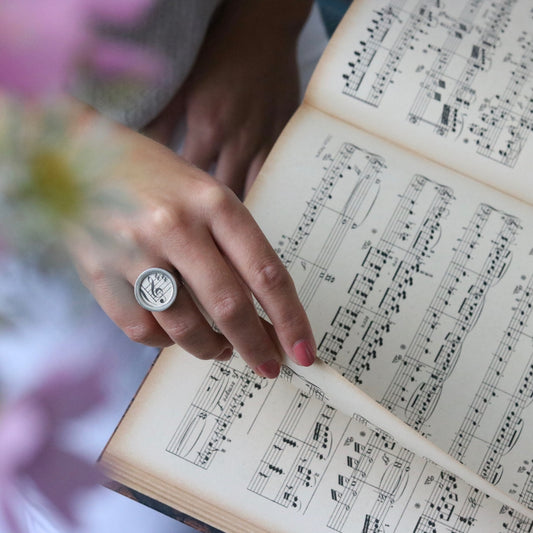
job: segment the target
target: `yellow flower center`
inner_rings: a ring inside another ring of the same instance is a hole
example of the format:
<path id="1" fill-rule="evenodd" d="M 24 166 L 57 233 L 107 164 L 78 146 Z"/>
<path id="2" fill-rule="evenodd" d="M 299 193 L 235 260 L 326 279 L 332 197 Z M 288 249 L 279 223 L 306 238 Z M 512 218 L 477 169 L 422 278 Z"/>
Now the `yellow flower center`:
<path id="1" fill-rule="evenodd" d="M 55 215 L 62 218 L 72 218 L 79 214 L 82 206 L 83 196 L 82 188 L 76 177 L 76 175 L 63 154 L 52 149 L 43 149 L 34 154 L 30 162 L 30 172 L 31 178 L 28 193 L 43 204 Z"/>

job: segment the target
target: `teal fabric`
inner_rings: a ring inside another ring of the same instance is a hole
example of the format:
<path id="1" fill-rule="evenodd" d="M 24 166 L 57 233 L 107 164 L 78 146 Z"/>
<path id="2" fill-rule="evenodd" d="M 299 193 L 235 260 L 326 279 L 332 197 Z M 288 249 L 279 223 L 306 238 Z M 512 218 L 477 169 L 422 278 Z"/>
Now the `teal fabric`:
<path id="1" fill-rule="evenodd" d="M 328 36 L 331 36 L 351 3 L 351 0 L 317 0 L 320 8 Z"/>

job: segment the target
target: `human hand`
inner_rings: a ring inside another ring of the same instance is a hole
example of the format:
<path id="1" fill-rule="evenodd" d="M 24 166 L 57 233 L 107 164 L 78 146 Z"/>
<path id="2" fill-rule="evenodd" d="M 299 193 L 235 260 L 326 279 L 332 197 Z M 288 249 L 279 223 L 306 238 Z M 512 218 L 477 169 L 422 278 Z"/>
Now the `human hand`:
<path id="1" fill-rule="evenodd" d="M 309 10 L 309 0 L 259 2 L 255 1 L 229 0 L 215 17 L 190 76 L 169 104 L 145 130 L 148 135 L 164 144 L 169 144 L 179 121 L 185 119 L 186 129 L 183 157 L 206 172 L 215 166 L 215 177 L 242 197 L 252 184 L 275 141 L 299 103 L 299 80 L 296 59 L 297 36 Z"/>
<path id="2" fill-rule="evenodd" d="M 231 356 L 233 346 L 256 372 L 265 377 L 275 377 L 279 373 L 281 354 L 278 346 L 299 364 L 310 365 L 314 359 L 315 346 L 309 323 L 288 273 L 247 210 L 231 191 L 202 171 L 186 163 L 165 147 L 133 132 L 121 130 L 121 137 L 128 139 L 129 149 L 121 164 L 114 172 L 114 185 L 126 191 L 137 207 L 133 213 L 117 212 L 100 217 L 107 232 L 116 237 L 112 247 L 96 242 L 87 234 L 74 236 L 71 247 L 82 279 L 107 314 L 132 340 L 160 347 L 176 343 L 198 358 L 226 360 Z M 140 307 L 134 297 L 133 286 L 138 275 L 151 266 L 180 271 L 184 282 L 173 305 L 168 310 L 152 313 Z M 253 304 L 252 295 L 256 297 L 272 322 L 272 326 L 261 320 Z M 196 300 L 214 321 L 221 333 L 215 332 L 197 306 Z"/>

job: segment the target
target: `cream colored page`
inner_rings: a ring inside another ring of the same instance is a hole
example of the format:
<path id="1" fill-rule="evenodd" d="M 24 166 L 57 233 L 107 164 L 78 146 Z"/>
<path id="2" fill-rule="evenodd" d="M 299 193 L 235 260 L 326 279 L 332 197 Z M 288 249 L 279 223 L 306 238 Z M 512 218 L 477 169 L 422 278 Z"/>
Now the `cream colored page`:
<path id="1" fill-rule="evenodd" d="M 526 506 L 532 508 L 531 444 L 533 437 L 533 322 L 531 318 L 533 265 L 531 233 L 533 210 L 527 205 L 395 148 L 312 109 L 299 112 L 264 170 L 264 175 L 251 200 L 252 210 L 291 273 L 313 324 L 320 357 L 439 447 Z M 276 213 L 287 213 L 284 217 L 272 216 L 274 204 Z"/>
<path id="2" fill-rule="evenodd" d="M 341 27 L 328 47 L 310 84 L 306 98 L 311 104 L 377 135 L 391 140 L 451 168 L 533 203 L 533 181 L 530 175 L 533 159 L 533 8 L 527 0 L 474 0 L 443 2 L 439 0 L 355 0 Z"/>
<path id="3" fill-rule="evenodd" d="M 202 362 L 177 349 L 168 349 L 162 354 L 105 452 L 161 480 L 157 485 L 165 495 L 169 486 L 178 501 L 182 490 L 197 497 L 206 507 L 213 505 L 263 530 L 288 533 L 297 531 L 330 532 L 377 531 L 418 532 L 437 531 L 450 533 L 460 531 L 493 532 L 522 531 L 532 526 L 531 521 L 495 500 L 479 493 L 457 478 L 399 446 L 391 437 L 356 417 L 350 418 L 338 412 L 327 403 L 319 389 L 286 368 L 276 382 L 258 378 L 236 357 L 229 363 Z"/>

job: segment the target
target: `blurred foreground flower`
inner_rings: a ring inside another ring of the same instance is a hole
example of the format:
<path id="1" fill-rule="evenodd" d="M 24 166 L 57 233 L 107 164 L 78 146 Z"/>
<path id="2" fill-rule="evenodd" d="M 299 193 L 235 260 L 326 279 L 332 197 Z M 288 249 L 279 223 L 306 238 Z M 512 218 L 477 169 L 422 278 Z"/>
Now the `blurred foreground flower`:
<path id="1" fill-rule="evenodd" d="M 146 81 L 160 73 L 163 65 L 160 57 L 127 42 L 110 37 L 110 28 L 128 29 L 146 13 L 155 0 L 0 0 L 0 265 L 4 269 L 12 256 L 58 278 L 63 272 L 56 267 L 67 264 L 63 255 L 66 238 L 72 228 L 99 233 L 98 222 L 117 210 L 132 208 L 129 200 L 107 186 L 108 177 L 124 148 L 116 145 L 109 123 L 96 121 L 89 129 L 83 119 L 84 111 L 70 105 L 64 95 L 71 85 L 88 73 L 125 80 Z M 103 404 L 104 396 L 104 370 L 64 371 L 36 381 L 36 385 L 16 402 L 0 403 L 0 513 L 9 525 L 10 533 L 21 532 L 23 522 L 19 504 L 32 493 L 42 497 L 69 525 L 76 522 L 75 505 L 86 489 L 96 484 L 101 479 L 91 463 L 72 452 L 67 444 L 69 427 L 80 417 Z M 11 330 L 16 329 L 13 304 L 0 305 L 0 325 Z M 53 315 L 54 307 L 49 301 L 39 306 L 34 294 L 29 300 L 37 317 Z M 40 356 L 48 364 L 54 358 L 39 344 L 30 354 Z M 55 321 L 54 327 L 58 335 L 65 332 L 64 321 Z M 15 355 L 21 359 L 28 355 L 23 348 Z M 28 275 L 22 276 L 27 291 Z M 70 307 L 69 314 L 76 315 L 76 308 Z M 106 234 L 100 234 L 101 239 L 112 239 Z M 69 345 L 77 347 L 78 338 Z M 86 356 L 96 359 L 93 353 Z"/>
<path id="2" fill-rule="evenodd" d="M 26 489 L 37 489 L 55 512 L 72 527 L 77 523 L 75 509 L 77 501 L 84 492 L 101 481 L 101 476 L 93 464 L 71 452 L 65 444 L 65 434 L 69 424 L 80 417 L 103 405 L 105 398 L 102 371 L 93 367 L 89 370 L 65 371 L 52 374 L 24 396 L 14 403 L 2 406 L 0 413 L 0 510 L 12 533 L 18 533 L 24 530 L 19 512 L 20 502 L 24 497 Z"/>
<path id="3" fill-rule="evenodd" d="M 152 4 L 152 0 L 4 0 L 0 4 L 0 87 L 17 96 L 31 99 L 47 97 L 64 91 L 72 79 L 75 69 L 83 66 L 91 68 L 105 76 L 131 76 L 144 79 L 155 76 L 161 71 L 162 61 L 156 55 L 131 45 L 101 37 L 99 29 L 101 25 L 130 26 L 141 18 Z"/>
<path id="4" fill-rule="evenodd" d="M 0 249 L 9 250 L 22 258 L 29 259 L 46 267 L 65 264 L 64 247 L 69 231 L 77 227 L 95 233 L 99 233 L 99 222 L 109 213 L 132 208 L 132 204 L 121 190 L 112 187 L 107 178 L 113 167 L 119 160 L 124 147 L 116 142 L 108 122 L 93 123 L 74 143 L 70 125 L 77 121 L 79 112 L 59 103 L 36 114 L 34 110 L 28 110 L 21 106 L 11 106 L 4 115 L 9 125 L 3 135 L 0 130 Z"/>

